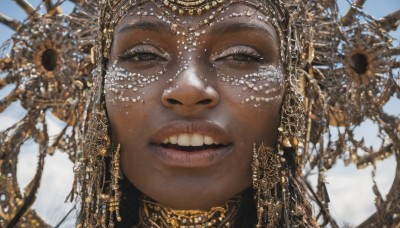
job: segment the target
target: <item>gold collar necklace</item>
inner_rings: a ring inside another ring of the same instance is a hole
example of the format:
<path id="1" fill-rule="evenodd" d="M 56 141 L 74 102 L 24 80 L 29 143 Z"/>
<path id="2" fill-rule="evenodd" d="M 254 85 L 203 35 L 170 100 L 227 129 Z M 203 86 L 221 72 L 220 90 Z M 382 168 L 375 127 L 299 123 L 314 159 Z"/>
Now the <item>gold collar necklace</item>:
<path id="1" fill-rule="evenodd" d="M 142 199 L 140 214 L 140 219 L 138 227 L 165 228 L 165 227 L 178 228 L 193 228 L 216 227 L 233 227 L 234 220 L 240 205 L 240 197 L 235 197 L 224 204 L 220 206 L 214 207 L 209 210 L 177 210 L 166 207 L 147 198 Z"/>

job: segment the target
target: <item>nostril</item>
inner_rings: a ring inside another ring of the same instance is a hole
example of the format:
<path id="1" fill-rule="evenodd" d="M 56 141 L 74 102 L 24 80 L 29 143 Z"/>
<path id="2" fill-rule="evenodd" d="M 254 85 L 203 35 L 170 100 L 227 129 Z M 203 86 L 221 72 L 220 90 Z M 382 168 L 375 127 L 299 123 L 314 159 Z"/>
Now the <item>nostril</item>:
<path id="1" fill-rule="evenodd" d="M 168 103 L 173 104 L 182 104 L 182 103 L 175 99 L 169 98 L 167 99 L 166 99 Z"/>
<path id="2" fill-rule="evenodd" d="M 204 99 L 202 100 L 196 103 L 201 104 L 209 104 L 213 101 L 210 99 Z"/>

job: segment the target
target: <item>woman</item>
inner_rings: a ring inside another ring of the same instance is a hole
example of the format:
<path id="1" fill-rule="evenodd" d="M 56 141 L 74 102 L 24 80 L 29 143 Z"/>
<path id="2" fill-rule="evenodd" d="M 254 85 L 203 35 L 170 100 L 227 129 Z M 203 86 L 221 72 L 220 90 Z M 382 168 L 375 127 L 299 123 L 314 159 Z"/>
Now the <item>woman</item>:
<path id="1" fill-rule="evenodd" d="M 87 134 L 80 177 L 82 203 L 81 226 L 158 227 L 238 227 L 315 226 L 308 203 L 304 198 L 304 191 L 296 182 L 295 150 L 303 134 L 299 113 L 291 113 L 291 106 L 301 109 L 301 95 L 293 58 L 298 54 L 287 40 L 295 36 L 294 18 L 290 18 L 284 4 L 278 1 L 233 1 L 163 1 L 110 1 L 103 7 L 100 20 L 102 32 L 97 51 L 101 68 L 97 80 L 94 118 Z M 117 183 L 121 176 L 123 184 L 120 190 Z"/>

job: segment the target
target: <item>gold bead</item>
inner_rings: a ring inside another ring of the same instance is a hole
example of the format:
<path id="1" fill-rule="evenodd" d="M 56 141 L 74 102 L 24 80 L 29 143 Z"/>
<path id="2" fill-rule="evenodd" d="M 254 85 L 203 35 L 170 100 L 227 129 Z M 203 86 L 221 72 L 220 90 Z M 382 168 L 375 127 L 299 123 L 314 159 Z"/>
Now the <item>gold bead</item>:
<path id="1" fill-rule="evenodd" d="M 16 199 L 17 201 L 17 205 L 20 206 L 23 204 L 23 200 L 18 198 Z"/>
<path id="2" fill-rule="evenodd" d="M 292 143 L 291 145 L 289 138 L 285 137 L 282 141 L 284 147 L 292 147 Z"/>
<path id="3" fill-rule="evenodd" d="M 289 181 L 288 180 L 287 177 L 283 176 L 282 179 L 282 183 L 285 184 Z"/>
<path id="4" fill-rule="evenodd" d="M 291 141 L 291 144 L 296 147 L 299 143 L 299 141 L 297 137 L 293 137 Z"/>
<path id="5" fill-rule="evenodd" d="M 102 148 L 99 152 L 100 157 L 101 156 L 105 156 L 107 154 L 107 150 L 104 148 Z"/>
<path id="6" fill-rule="evenodd" d="M 86 198 L 85 201 L 86 203 L 90 203 L 92 200 L 92 198 L 90 196 Z"/>
<path id="7" fill-rule="evenodd" d="M 107 200 L 111 197 L 109 195 L 105 194 L 101 194 L 101 198 L 105 200 Z"/>
<path id="8" fill-rule="evenodd" d="M 175 32 L 176 31 L 178 26 L 176 25 L 178 24 L 172 24 L 171 28 L 173 32 L 174 31 Z"/>

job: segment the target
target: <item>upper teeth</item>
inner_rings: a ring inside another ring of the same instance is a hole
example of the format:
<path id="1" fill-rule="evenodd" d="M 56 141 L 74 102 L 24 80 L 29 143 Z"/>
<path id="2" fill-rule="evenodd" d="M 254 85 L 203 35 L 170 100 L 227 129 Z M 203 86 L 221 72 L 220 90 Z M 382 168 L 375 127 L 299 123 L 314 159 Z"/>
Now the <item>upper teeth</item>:
<path id="1" fill-rule="evenodd" d="M 215 144 L 220 144 L 216 140 L 209 136 L 206 136 L 195 133 L 194 134 L 182 133 L 183 134 L 173 135 L 165 139 L 162 143 L 165 144 L 169 143 L 172 144 L 176 144 L 180 146 L 199 146 Z"/>

